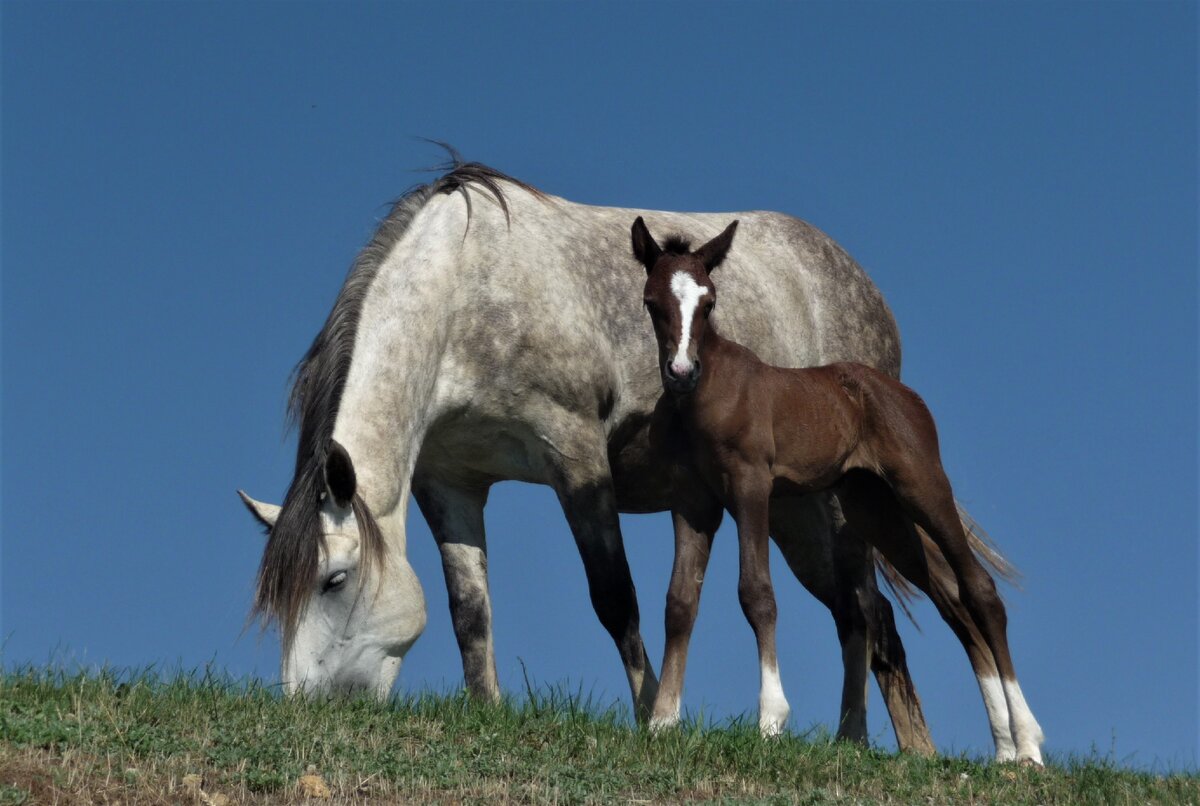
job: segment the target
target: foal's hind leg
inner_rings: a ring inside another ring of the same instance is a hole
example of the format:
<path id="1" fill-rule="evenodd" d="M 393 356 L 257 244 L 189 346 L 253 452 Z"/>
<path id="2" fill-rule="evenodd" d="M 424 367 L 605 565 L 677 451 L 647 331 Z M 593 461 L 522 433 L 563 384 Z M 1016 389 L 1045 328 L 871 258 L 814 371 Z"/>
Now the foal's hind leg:
<path id="1" fill-rule="evenodd" d="M 834 593 L 834 613 L 838 636 L 841 645 L 844 672 L 840 722 L 837 733 L 837 738 L 854 741 L 865 745 L 868 741 L 866 711 L 868 672 L 871 665 L 871 640 L 873 631 L 867 613 L 868 577 L 874 570 L 869 559 L 869 548 L 845 529 L 843 521 L 843 532 L 831 547 L 836 587 Z"/>
<path id="2" fill-rule="evenodd" d="M 916 451 L 905 451 L 886 463 L 884 469 L 901 504 L 916 523 L 923 528 L 940 550 L 953 572 L 958 585 L 959 596 L 990 650 L 1000 677 L 1000 686 L 1006 703 L 1017 760 L 1042 764 L 1040 745 L 1044 736 L 1025 700 L 1016 676 L 1007 639 L 1007 615 L 993 580 L 971 550 L 954 502 L 952 490 L 934 449 L 933 455 Z M 986 702 L 988 698 L 987 681 L 980 679 Z M 931 444 L 936 449 L 936 438 Z"/>
<path id="3" fill-rule="evenodd" d="M 738 594 L 743 611 L 756 635 L 760 666 L 759 728 L 764 737 L 778 735 L 784 728 L 790 709 L 783 691 L 779 673 L 775 634 L 777 610 L 769 568 L 769 503 L 772 480 L 768 475 L 756 476 L 734 480 L 731 510 L 737 522 L 740 564 Z"/>
<path id="4" fill-rule="evenodd" d="M 658 730 L 675 726 L 679 722 L 683 682 L 689 644 L 698 609 L 700 595 L 715 533 L 720 524 L 723 512 L 719 501 L 711 498 L 705 501 L 677 506 L 672 512 L 675 537 L 675 552 L 665 611 L 666 640 L 659 688 L 650 722 L 650 729 Z"/>
<path id="5" fill-rule="evenodd" d="M 844 678 L 838 738 L 867 743 L 866 688 L 862 678 L 869 663 L 887 707 L 899 749 L 929 756 L 936 752 L 907 663 L 891 605 L 877 587 L 873 559 L 862 554 L 862 541 L 845 523 L 838 500 L 829 493 L 818 493 L 808 496 L 771 499 L 771 535 L 800 583 L 832 612 L 842 647 Z M 853 549 L 839 552 L 835 561 L 835 547 Z"/>
<path id="6" fill-rule="evenodd" d="M 1012 761 L 1016 756 L 1006 702 L 999 684 L 999 674 L 991 652 L 959 595 L 959 587 L 954 575 L 938 547 L 916 527 L 902 509 L 891 488 L 882 479 L 865 471 L 851 471 L 839 486 L 846 517 L 856 531 L 867 537 L 903 576 L 928 596 L 964 648 L 979 684 L 995 745 L 997 761 Z"/>
<path id="7" fill-rule="evenodd" d="M 977 626 L 960 597 L 957 579 L 942 553 L 925 532 L 909 522 L 903 525 L 911 534 L 911 540 L 918 542 L 923 548 L 923 557 L 927 566 L 929 597 L 964 645 L 977 678 L 996 748 L 996 760 L 1003 762 L 1015 760 L 1017 756 L 1007 704 L 994 658 Z"/>

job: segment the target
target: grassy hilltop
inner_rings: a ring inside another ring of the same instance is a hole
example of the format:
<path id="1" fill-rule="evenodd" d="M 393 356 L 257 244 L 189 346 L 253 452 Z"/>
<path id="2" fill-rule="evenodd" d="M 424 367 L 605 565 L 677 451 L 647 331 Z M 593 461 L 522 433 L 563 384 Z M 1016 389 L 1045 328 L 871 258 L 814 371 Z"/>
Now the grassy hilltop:
<path id="1" fill-rule="evenodd" d="M 763 742 L 751 722 L 721 729 L 690 727 L 658 738 L 628 727 L 618 715 L 581 705 L 578 699 L 549 693 L 519 704 L 480 706 L 460 696 L 408 698 L 383 705 L 365 701 L 308 703 L 281 699 L 272 689 L 198 675 L 164 679 L 104 674 L 90 676 L 30 669 L 0 676 L 0 803 L 113 803 L 438 802 L 669 803 L 683 800 L 788 803 L 1200 803 L 1200 777 L 1194 774 L 1162 776 L 1124 770 L 1100 760 L 1053 763 L 1044 770 L 978 763 L 964 758 L 917 759 L 791 736 Z"/>

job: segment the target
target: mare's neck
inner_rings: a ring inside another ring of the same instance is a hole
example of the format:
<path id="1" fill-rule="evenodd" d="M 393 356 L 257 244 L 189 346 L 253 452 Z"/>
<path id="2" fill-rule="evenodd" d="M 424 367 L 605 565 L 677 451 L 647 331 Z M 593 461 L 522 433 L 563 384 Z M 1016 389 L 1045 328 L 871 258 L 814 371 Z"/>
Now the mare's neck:
<path id="1" fill-rule="evenodd" d="M 462 232 L 465 222 L 457 196 L 436 196 L 412 220 L 409 231 L 381 263 L 362 304 L 350 367 L 339 405 L 333 437 L 347 449 L 354 464 L 360 495 L 375 515 L 389 540 L 403 545 L 403 528 L 416 460 L 429 422 L 436 414 L 437 380 L 447 337 L 446 308 L 454 289 L 456 251 L 445 249 L 445 232 Z"/>

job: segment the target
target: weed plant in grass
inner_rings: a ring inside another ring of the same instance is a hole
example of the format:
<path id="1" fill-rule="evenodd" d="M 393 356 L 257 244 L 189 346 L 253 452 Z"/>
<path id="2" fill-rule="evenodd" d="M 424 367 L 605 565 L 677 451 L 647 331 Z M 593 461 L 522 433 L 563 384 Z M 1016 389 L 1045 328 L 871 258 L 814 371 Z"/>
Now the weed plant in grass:
<path id="1" fill-rule="evenodd" d="M 714 728 L 692 723 L 659 737 L 629 726 L 620 710 L 598 708 L 590 699 L 553 689 L 499 705 L 477 704 L 464 696 L 410 695 L 381 704 L 365 700 L 303 700 L 281 698 L 274 688 L 207 673 L 165 677 L 149 673 L 67 673 L 59 670 L 23 669 L 0 676 L 0 803 L 183 802 L 275 802 L 301 799 L 300 779 L 308 773 L 328 784 L 334 802 L 677 802 L 683 800 L 728 800 L 789 803 L 861 802 L 872 803 L 1200 803 L 1200 779 L 1193 773 L 1164 776 L 1121 769 L 1101 758 L 1062 760 L 1042 770 L 980 763 L 965 757 L 926 759 L 893 755 L 812 737 L 762 740 L 752 719 Z"/>

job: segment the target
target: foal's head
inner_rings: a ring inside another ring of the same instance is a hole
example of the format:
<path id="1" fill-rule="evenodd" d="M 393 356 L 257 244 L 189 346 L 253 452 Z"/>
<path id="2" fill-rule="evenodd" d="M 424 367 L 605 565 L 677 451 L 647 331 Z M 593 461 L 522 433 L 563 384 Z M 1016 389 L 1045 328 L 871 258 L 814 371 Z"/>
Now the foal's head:
<path id="1" fill-rule="evenodd" d="M 644 291 L 644 304 L 651 317 L 659 348 L 659 360 L 664 386 L 671 393 L 687 393 L 695 389 L 701 373 L 701 364 L 697 353 L 708 329 L 708 319 L 716 302 L 716 291 L 708 275 L 725 259 L 738 224 L 736 219 L 720 234 L 693 252 L 688 242 L 678 237 L 667 238 L 664 249 L 657 243 L 639 215 L 632 227 L 633 254 L 646 268 L 648 276 Z"/>

